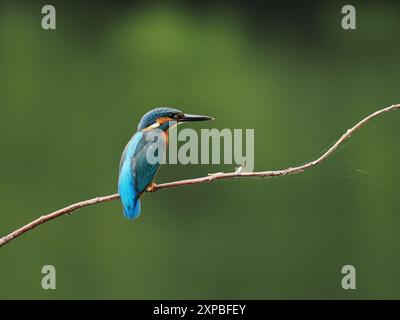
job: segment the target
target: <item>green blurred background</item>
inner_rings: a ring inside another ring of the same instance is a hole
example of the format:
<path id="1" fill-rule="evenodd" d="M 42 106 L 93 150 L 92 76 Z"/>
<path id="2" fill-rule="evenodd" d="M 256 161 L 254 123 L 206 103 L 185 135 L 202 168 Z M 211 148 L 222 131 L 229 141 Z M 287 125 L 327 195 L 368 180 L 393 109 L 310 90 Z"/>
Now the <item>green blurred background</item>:
<path id="1" fill-rule="evenodd" d="M 0 234 L 4 235 L 39 216 L 80 200 L 116 192 L 119 157 L 143 113 L 158 105 L 178 106 L 187 112 L 212 115 L 217 121 L 192 125 L 196 128 L 255 128 L 255 170 L 279 169 L 303 163 L 316 157 L 358 120 L 381 107 L 400 102 L 399 78 L 400 68 L 399 49 L 400 3 L 352 1 L 357 11 L 357 31 L 344 31 L 341 27 L 343 1 L 263 4 L 233 2 L 225 5 L 205 1 L 201 5 L 187 2 L 132 3 L 121 1 L 90 3 L 51 1 L 57 11 L 57 30 L 48 32 L 41 29 L 41 8 L 45 3 L 39 1 L 2 2 L 0 6 Z M 191 298 L 267 299 L 271 298 L 306 299 L 400 298 L 400 186 L 398 168 L 400 157 L 400 113 L 381 116 L 361 130 L 323 164 L 299 175 L 264 180 L 252 179 L 229 181 L 165 190 L 143 197 L 142 214 L 135 222 L 124 219 L 119 200 L 86 208 L 43 225 L 0 249 L 0 298 L 156 299 Z M 235 170 L 231 165 L 166 165 L 161 168 L 157 181 L 164 182 L 205 175 L 210 172 Z M 341 267 L 347 264 L 355 265 L 357 272 L 357 290 L 344 291 L 341 287 Z M 57 289 L 46 291 L 41 288 L 41 267 L 47 264 L 55 265 L 57 272 Z"/>

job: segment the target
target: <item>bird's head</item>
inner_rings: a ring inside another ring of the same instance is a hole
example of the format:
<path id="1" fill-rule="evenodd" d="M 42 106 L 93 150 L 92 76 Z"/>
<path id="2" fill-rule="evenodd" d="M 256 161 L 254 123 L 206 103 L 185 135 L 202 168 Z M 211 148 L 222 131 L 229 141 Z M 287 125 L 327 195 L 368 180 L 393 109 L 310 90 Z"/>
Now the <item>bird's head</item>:
<path id="1" fill-rule="evenodd" d="M 167 107 L 160 107 L 152 110 L 146 113 L 142 118 L 138 126 L 138 131 L 159 128 L 157 129 L 165 130 L 169 128 L 171 123 L 177 123 L 197 121 L 213 120 L 212 117 L 198 115 L 186 114 L 179 110 L 173 108 Z"/>

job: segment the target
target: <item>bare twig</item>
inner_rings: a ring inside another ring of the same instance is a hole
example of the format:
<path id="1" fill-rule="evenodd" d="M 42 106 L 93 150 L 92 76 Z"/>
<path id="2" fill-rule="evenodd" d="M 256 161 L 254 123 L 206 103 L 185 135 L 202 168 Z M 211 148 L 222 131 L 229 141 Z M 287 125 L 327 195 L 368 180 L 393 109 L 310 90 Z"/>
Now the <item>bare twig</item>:
<path id="1" fill-rule="evenodd" d="M 257 172 L 244 172 L 241 170 L 236 170 L 235 172 L 225 173 L 220 172 L 203 177 L 161 184 L 156 185 L 152 191 L 152 192 L 163 189 L 195 184 L 210 182 L 217 180 L 232 178 L 251 177 L 273 177 L 284 176 L 296 173 L 300 173 L 320 163 L 336 151 L 338 147 L 356 131 L 362 127 L 368 122 L 379 115 L 387 112 L 400 109 L 400 104 L 397 104 L 381 109 L 367 116 L 351 128 L 346 131 L 329 149 L 318 158 L 305 164 L 298 166 L 280 170 Z M 76 203 L 46 215 L 44 215 L 16 230 L 0 239 L 0 247 L 1 247 L 23 234 L 39 225 L 63 215 L 69 214 L 78 209 L 88 206 L 104 202 L 115 200 L 119 198 L 119 194 L 114 194 L 107 196 L 94 198 Z"/>

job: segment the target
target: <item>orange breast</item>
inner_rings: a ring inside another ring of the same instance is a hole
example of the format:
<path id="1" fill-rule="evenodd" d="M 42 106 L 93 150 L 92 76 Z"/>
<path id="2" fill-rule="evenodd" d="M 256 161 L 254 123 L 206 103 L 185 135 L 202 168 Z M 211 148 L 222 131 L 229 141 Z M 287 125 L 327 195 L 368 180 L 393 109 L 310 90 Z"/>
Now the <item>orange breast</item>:
<path id="1" fill-rule="evenodd" d="M 163 135 L 166 145 L 168 145 L 168 136 L 169 138 L 168 134 L 168 130 L 164 130 L 163 133 Z"/>

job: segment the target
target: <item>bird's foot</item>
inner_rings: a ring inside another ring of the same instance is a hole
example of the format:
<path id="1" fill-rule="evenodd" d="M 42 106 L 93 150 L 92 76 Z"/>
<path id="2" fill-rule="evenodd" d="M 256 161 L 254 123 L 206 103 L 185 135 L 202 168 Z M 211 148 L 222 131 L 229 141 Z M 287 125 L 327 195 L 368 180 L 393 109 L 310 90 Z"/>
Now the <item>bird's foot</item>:
<path id="1" fill-rule="evenodd" d="M 152 182 L 154 183 L 152 183 L 146 188 L 146 192 L 151 192 L 155 191 L 156 187 L 156 183 Z"/>

